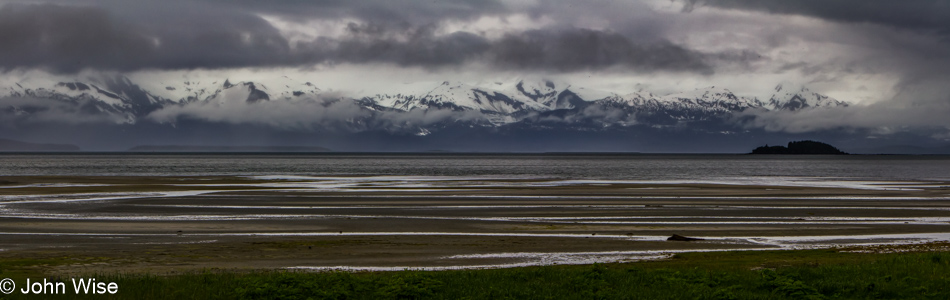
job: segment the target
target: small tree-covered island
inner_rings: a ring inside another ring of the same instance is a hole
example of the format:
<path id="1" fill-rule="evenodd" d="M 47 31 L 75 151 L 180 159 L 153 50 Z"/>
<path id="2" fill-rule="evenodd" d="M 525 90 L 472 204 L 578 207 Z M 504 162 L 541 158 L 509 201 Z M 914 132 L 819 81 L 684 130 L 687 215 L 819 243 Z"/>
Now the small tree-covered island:
<path id="1" fill-rule="evenodd" d="M 801 141 L 789 142 L 787 147 L 783 146 L 769 146 L 767 145 L 756 148 L 750 154 L 820 154 L 843 155 L 849 154 L 842 151 L 831 145 L 825 143 L 814 141 L 807 140 Z"/>

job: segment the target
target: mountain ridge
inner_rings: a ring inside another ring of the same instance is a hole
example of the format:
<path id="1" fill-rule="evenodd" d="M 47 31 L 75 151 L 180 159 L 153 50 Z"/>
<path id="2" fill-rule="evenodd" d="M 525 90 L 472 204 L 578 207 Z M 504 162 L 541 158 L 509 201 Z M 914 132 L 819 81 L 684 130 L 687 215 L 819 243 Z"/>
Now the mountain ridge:
<path id="1" fill-rule="evenodd" d="M 475 122 L 474 125 L 495 127 L 528 121 L 533 123 L 572 120 L 592 126 L 626 125 L 635 123 L 671 126 L 679 123 L 720 119 L 728 119 L 730 115 L 752 109 L 795 112 L 811 109 L 846 107 L 851 104 L 810 91 L 806 87 L 792 88 L 780 85 L 775 88 L 775 93 L 766 101 L 738 95 L 727 89 L 715 86 L 665 95 L 658 95 L 648 92 L 638 92 L 621 95 L 613 92 L 601 91 L 543 79 L 500 82 L 484 85 L 473 85 L 456 81 L 445 81 L 429 89 L 411 93 L 383 94 L 361 97 L 349 97 L 319 88 L 311 82 L 284 77 L 265 81 L 240 81 L 229 79 L 196 81 L 135 83 L 124 75 L 91 76 L 83 80 L 71 80 L 36 82 L 0 82 L 0 97 L 38 98 L 70 103 L 91 114 L 107 114 L 119 124 L 133 124 L 155 112 L 169 107 L 186 106 L 192 103 L 211 103 L 219 106 L 234 102 L 253 104 L 277 101 L 298 102 L 312 100 L 348 101 L 370 112 L 409 113 L 415 111 L 439 111 L 472 112 L 484 115 L 485 122 Z M 26 102 L 21 101 L 1 108 L 22 116 L 38 111 Z M 428 124 L 431 128 L 412 129 L 420 132 L 429 131 L 443 125 Z M 365 119 L 358 120 L 360 126 L 369 126 Z"/>

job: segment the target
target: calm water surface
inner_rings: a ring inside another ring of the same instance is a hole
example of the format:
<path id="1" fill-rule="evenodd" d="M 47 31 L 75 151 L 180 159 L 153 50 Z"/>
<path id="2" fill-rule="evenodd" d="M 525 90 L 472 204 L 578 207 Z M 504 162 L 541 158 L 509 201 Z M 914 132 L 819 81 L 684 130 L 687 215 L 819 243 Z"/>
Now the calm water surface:
<path id="1" fill-rule="evenodd" d="M 950 180 L 950 156 L 762 156 L 740 155 L 656 155 L 642 154 L 620 155 L 588 155 L 420 154 L 353 155 L 339 154 L 110 154 L 0 154 L 0 175 L 78 175 L 101 176 L 111 175 L 144 176 L 256 175 L 367 176 L 385 175 L 394 176 L 482 176 L 545 177 L 571 179 L 678 180 L 696 180 L 783 177 L 812 177 L 859 180 Z"/>

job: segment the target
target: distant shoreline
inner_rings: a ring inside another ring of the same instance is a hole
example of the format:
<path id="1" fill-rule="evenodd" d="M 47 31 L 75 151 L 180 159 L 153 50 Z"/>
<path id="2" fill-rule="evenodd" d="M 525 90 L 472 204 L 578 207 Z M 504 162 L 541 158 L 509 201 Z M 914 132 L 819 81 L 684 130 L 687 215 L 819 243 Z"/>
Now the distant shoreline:
<path id="1" fill-rule="evenodd" d="M 129 152 L 327 152 L 331 149 L 315 146 L 201 146 L 179 145 L 145 145 L 133 147 L 127 150 Z"/>
<path id="2" fill-rule="evenodd" d="M 347 155 L 366 156 L 378 155 L 382 156 L 397 155 L 426 156 L 491 156 L 495 155 L 504 156 L 702 156 L 741 156 L 758 158 L 781 157 L 840 157 L 899 156 L 931 157 L 950 156 L 950 154 L 914 154 L 892 153 L 852 153 L 848 155 L 798 155 L 776 154 L 765 154 L 749 155 L 749 153 L 674 153 L 652 152 L 447 152 L 429 152 L 409 151 L 405 152 L 329 151 L 196 151 L 131 151 L 127 150 L 105 151 L 88 151 L 84 150 L 74 151 L 4 151 L 0 150 L 0 155 L 234 155 L 238 154 L 249 155 L 314 155 L 337 156 Z"/>

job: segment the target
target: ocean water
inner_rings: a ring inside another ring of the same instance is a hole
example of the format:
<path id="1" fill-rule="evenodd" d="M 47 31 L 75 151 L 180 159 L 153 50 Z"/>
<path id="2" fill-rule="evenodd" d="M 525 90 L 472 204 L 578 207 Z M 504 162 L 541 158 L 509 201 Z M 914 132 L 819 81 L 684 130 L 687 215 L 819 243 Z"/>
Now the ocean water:
<path id="1" fill-rule="evenodd" d="M 0 175 L 9 176 L 34 175 L 131 176 L 285 175 L 326 176 L 483 176 L 605 180 L 724 180 L 740 182 L 745 179 L 796 178 L 847 180 L 950 180 L 950 156 L 855 155 L 847 156 L 774 156 L 726 155 L 577 154 L 573 155 L 537 154 L 261 154 L 161 154 L 90 153 L 86 154 L 0 154 Z"/>

